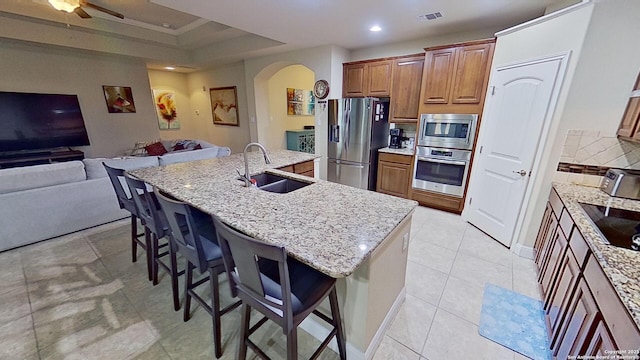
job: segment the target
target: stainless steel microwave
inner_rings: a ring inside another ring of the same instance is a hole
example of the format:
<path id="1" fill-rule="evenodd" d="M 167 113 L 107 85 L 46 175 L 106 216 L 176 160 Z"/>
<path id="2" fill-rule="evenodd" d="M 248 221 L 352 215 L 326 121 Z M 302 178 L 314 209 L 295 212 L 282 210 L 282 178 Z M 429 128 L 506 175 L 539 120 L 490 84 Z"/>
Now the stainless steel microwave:
<path id="1" fill-rule="evenodd" d="M 478 118 L 478 114 L 422 114 L 420 118 L 420 125 L 417 145 L 423 146 L 471 150 L 473 146 Z"/>

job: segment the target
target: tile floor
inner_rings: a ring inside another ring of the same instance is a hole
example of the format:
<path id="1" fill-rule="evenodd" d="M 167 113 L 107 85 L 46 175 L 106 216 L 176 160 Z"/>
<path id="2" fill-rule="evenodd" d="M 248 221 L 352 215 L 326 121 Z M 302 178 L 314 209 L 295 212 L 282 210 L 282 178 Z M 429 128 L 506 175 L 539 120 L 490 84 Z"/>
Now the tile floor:
<path id="1" fill-rule="evenodd" d="M 144 257 L 136 263 L 131 262 L 128 221 L 125 220 L 21 248 L 0 253 L 0 359 L 189 359 L 214 358 L 211 336 L 211 318 L 201 309 L 194 307 L 192 320 L 182 322 L 182 312 L 173 312 L 168 278 L 165 274 L 155 288 L 147 279 Z M 407 273 L 407 297 L 376 353 L 374 359 L 438 360 L 443 359 L 501 359 L 514 360 L 526 358 L 480 336 L 478 330 L 484 283 L 491 283 L 538 298 L 533 262 L 517 256 L 453 214 L 420 207 L 414 215 Z M 276 325 L 263 328 L 255 335 L 261 347 L 275 359 L 282 359 L 284 339 Z M 236 310 L 222 318 L 224 359 L 235 359 L 237 329 L 240 311 Z M 301 357 L 308 358 L 319 342 L 300 329 L 299 334 L 299 350 Z M 221 286 L 225 303 L 231 301 L 226 283 Z M 322 359 L 338 359 L 337 355 L 329 350 L 323 353 Z"/>

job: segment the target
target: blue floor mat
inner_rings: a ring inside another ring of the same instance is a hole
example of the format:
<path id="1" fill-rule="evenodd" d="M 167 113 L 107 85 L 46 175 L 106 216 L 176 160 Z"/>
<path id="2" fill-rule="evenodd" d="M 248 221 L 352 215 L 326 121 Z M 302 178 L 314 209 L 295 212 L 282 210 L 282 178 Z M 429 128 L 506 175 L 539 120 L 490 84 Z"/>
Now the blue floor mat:
<path id="1" fill-rule="evenodd" d="M 491 284 L 486 284 L 484 291 L 479 330 L 480 335 L 534 360 L 550 360 L 551 356 L 545 323 L 544 314 L 541 301 L 529 297 Z"/>

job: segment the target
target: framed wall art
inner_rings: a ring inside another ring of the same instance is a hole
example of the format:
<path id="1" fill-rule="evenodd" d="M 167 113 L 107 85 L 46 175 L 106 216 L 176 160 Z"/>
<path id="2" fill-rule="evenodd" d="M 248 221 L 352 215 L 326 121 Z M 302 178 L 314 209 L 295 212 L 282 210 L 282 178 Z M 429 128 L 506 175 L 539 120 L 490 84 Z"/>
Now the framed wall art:
<path id="1" fill-rule="evenodd" d="M 109 114 L 110 113 L 135 113 L 136 111 L 132 93 L 131 87 L 119 86 L 107 86 L 103 85 L 103 90 Z"/>
<path id="2" fill-rule="evenodd" d="M 213 123 L 220 125 L 239 126 L 239 120 L 237 105 L 237 93 L 236 86 L 210 88 L 210 94 L 212 109 Z"/>
<path id="3" fill-rule="evenodd" d="M 307 116 L 314 115 L 315 111 L 315 98 L 312 91 L 308 90 L 304 90 L 291 88 L 287 88 L 287 115 L 303 115 Z"/>
<path id="4" fill-rule="evenodd" d="M 175 98 L 175 92 L 168 90 L 164 90 L 152 89 L 158 121 L 158 125 L 160 130 L 175 129 L 180 129 L 180 124 L 176 107 Z"/>

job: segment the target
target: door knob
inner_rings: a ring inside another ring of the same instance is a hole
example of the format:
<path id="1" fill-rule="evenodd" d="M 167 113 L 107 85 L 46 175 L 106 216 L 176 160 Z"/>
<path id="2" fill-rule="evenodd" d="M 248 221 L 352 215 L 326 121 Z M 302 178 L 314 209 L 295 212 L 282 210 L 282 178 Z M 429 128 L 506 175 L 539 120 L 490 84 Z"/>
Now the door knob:
<path id="1" fill-rule="evenodd" d="M 512 171 L 512 172 L 520 175 L 524 177 L 525 176 L 527 175 L 527 171 L 525 170 L 521 170 L 519 171 Z"/>

